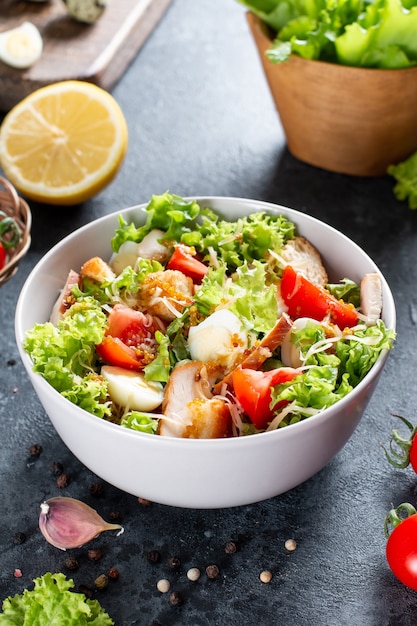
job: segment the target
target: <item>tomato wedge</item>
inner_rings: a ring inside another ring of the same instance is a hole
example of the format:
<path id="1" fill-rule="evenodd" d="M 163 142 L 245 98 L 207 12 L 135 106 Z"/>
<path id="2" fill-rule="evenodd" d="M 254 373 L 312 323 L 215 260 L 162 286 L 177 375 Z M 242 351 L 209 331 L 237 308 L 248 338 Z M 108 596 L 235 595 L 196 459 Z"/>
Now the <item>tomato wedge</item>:
<path id="1" fill-rule="evenodd" d="M 104 363 L 135 370 L 141 370 L 154 357 L 156 350 L 155 330 L 163 330 L 163 323 L 154 318 L 139 311 L 134 310 L 124 305 L 115 305 L 108 317 L 108 328 L 103 342 L 95 347 L 99 357 Z"/>
<path id="2" fill-rule="evenodd" d="M 5 249 L 2 243 L 0 241 L 0 271 L 6 264 L 7 258 L 7 254 Z"/>
<path id="3" fill-rule="evenodd" d="M 134 349 L 123 343 L 118 337 L 106 336 L 102 342 L 102 343 L 96 346 L 96 351 L 100 359 L 105 363 L 118 366 L 126 369 L 139 370 L 143 369 L 144 365 L 143 360 L 139 359 Z"/>
<path id="4" fill-rule="evenodd" d="M 264 430 L 271 420 L 275 408 L 270 409 L 271 399 L 271 387 L 290 381 L 300 373 L 299 370 L 289 367 L 284 367 L 265 372 L 250 369 L 238 368 L 233 372 L 232 381 L 235 395 L 245 413 L 247 414 L 251 421 L 258 430 Z"/>
<path id="5" fill-rule="evenodd" d="M 291 266 L 286 266 L 283 272 L 280 288 L 282 297 L 288 309 L 288 314 L 294 319 L 301 317 L 309 317 L 318 321 L 322 320 L 329 314 L 332 322 L 336 324 L 342 329 L 356 325 L 358 321 L 358 315 L 353 305 L 338 300 L 324 289 L 317 286 L 310 282 L 303 276 L 295 271 Z"/>
<path id="6" fill-rule="evenodd" d="M 191 252 L 191 248 L 182 244 L 175 245 L 174 251 L 167 265 L 167 269 L 180 271 L 184 274 L 189 277 L 195 282 L 200 282 L 208 272 L 208 267 L 196 258 Z"/>

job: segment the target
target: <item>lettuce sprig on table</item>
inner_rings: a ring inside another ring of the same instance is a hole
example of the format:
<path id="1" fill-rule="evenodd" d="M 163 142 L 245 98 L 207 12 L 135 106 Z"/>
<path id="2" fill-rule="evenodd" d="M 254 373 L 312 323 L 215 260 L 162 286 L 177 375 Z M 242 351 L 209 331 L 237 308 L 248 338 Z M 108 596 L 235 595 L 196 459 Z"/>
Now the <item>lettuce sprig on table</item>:
<path id="1" fill-rule="evenodd" d="M 59 626 L 113 626 L 114 622 L 96 599 L 88 599 L 84 594 L 71 591 L 74 586 L 73 580 L 68 580 L 63 573 L 52 574 L 48 572 L 34 580 L 34 586 L 33 590 L 25 589 L 22 593 L 6 598 L 3 602 L 0 617 L 0 626 L 22 626 L 29 625 L 34 626 L 38 625 Z"/>

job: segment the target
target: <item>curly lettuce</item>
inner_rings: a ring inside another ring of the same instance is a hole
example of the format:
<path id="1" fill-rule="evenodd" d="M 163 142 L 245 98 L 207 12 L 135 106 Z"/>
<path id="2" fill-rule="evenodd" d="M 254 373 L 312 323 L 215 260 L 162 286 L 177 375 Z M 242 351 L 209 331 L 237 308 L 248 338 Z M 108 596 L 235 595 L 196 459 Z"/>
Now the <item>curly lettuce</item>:
<path id="1" fill-rule="evenodd" d="M 34 590 L 25 589 L 22 594 L 17 594 L 4 600 L 2 606 L 2 612 L 0 616 L 0 626 L 23 626 L 27 624 L 33 626 L 47 625 L 52 626 L 93 626 L 114 626 L 114 621 L 95 599 L 88 599 L 84 594 L 71 591 L 74 586 L 74 582 L 61 573 L 52 574 L 48 572 L 34 580 Z"/>

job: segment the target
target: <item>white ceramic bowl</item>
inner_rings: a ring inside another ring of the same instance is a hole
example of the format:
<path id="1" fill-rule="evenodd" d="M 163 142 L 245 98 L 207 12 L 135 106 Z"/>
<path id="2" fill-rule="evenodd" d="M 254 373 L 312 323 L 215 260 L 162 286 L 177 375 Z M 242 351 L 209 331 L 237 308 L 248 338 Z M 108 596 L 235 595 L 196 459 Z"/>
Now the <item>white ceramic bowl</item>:
<path id="1" fill-rule="evenodd" d="M 324 467 L 349 439 L 361 418 L 382 372 L 387 356 L 383 354 L 362 382 L 345 398 L 316 416 L 279 430 L 240 438 L 208 440 L 196 440 L 162 437 L 131 431 L 95 417 L 66 400 L 39 375 L 33 373 L 30 359 L 21 346 L 26 331 L 36 323 L 45 322 L 71 268 L 78 269 L 86 259 L 94 255 L 110 258 L 110 241 L 118 224 L 118 216 L 121 212 L 127 221 L 143 222 L 145 217 L 144 206 L 138 206 L 105 216 L 77 230 L 51 249 L 34 268 L 23 287 L 17 306 L 15 320 L 16 338 L 21 357 L 38 397 L 60 437 L 79 460 L 98 476 L 124 491 L 159 503 L 189 508 L 221 508 L 248 504 L 281 494 L 307 480 Z M 233 220 L 258 210 L 283 213 L 297 224 L 299 233 L 307 237 L 320 251 L 332 282 L 347 276 L 359 282 L 365 273 L 379 271 L 367 254 L 345 236 L 331 227 L 309 216 L 284 207 L 246 199 L 213 197 L 197 199 L 201 205 L 210 206 L 227 219 Z M 383 320 L 388 327 L 395 328 L 395 303 L 386 281 L 382 277 L 383 293 Z"/>

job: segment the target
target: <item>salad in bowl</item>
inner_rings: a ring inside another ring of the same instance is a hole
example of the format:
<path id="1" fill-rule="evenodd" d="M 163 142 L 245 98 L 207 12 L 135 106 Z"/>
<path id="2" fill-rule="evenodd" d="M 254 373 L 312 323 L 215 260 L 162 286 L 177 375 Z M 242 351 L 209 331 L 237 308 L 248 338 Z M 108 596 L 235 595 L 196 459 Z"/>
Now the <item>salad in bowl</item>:
<path id="1" fill-rule="evenodd" d="M 70 267 L 47 321 L 38 322 L 26 330 L 22 345 L 36 374 L 40 374 L 62 397 L 96 417 L 121 427 L 163 438 L 202 439 L 240 438 L 290 427 L 323 412 L 347 396 L 363 381 L 380 357 L 392 347 L 396 332 L 383 321 L 383 279 L 378 271 L 368 271 L 359 277 L 339 276 L 333 283 L 320 250 L 309 239 L 308 233 L 301 234 L 289 214 L 256 209 L 231 221 L 201 202 L 166 193 L 150 199 L 140 224 L 121 213 L 108 245 L 109 255 L 86 255 L 79 266 Z"/>

